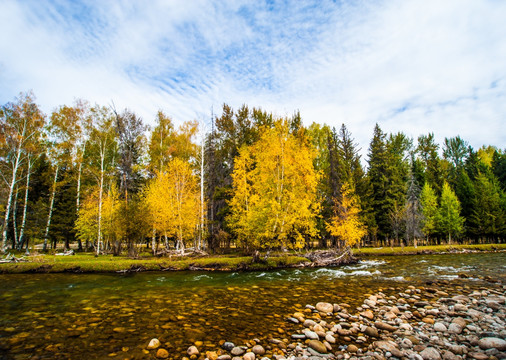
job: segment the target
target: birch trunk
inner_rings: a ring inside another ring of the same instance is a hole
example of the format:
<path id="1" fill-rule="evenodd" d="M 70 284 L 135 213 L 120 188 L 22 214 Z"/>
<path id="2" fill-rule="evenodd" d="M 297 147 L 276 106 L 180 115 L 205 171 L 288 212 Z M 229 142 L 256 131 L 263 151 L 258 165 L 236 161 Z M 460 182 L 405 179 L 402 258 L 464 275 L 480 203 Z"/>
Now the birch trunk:
<path id="1" fill-rule="evenodd" d="M 152 241 L 151 246 L 153 254 L 154 256 L 156 253 L 156 232 L 155 228 L 153 228 L 152 233 Z"/>
<path id="2" fill-rule="evenodd" d="M 80 190 L 81 184 L 82 164 L 82 160 L 79 164 L 78 171 L 77 187 L 76 196 L 76 213 L 79 214 L 80 204 Z M 80 238 L 78 238 L 78 250 L 82 250 L 82 242 Z"/>
<path id="3" fill-rule="evenodd" d="M 21 156 L 21 147 L 18 147 L 17 153 L 12 175 L 11 182 L 9 188 L 9 192 L 7 200 L 7 205 L 5 211 L 4 223 L 2 235 L 2 252 L 5 253 L 7 246 L 7 230 L 10 214 L 12 203 L 12 199 L 15 185 L 17 181 L 17 171 L 19 167 Z"/>
<path id="4" fill-rule="evenodd" d="M 51 196 L 50 203 L 48 218 L 46 226 L 45 234 L 44 238 L 43 251 L 45 252 L 47 249 L 47 245 L 50 227 L 52 217 L 54 202 L 56 190 L 57 177 L 58 177 L 59 170 L 59 166 L 57 165 L 56 167 Z"/>
<path id="5" fill-rule="evenodd" d="M 204 136 L 202 141 L 201 148 L 201 174 L 200 189 L 201 191 L 200 196 L 201 214 L 200 229 L 199 236 L 198 249 L 201 250 L 203 240 L 204 224 Z"/>
<path id="6" fill-rule="evenodd" d="M 97 249 L 96 254 L 99 255 L 100 251 L 101 232 L 102 214 L 102 203 L 103 191 L 104 169 L 104 161 L 105 153 L 101 153 L 101 172 L 100 177 L 99 194 L 99 198 L 98 219 L 98 224 L 97 245 Z"/>
<path id="7" fill-rule="evenodd" d="M 26 224 L 27 212 L 28 199 L 29 191 L 30 179 L 32 162 L 31 158 L 28 158 L 28 164 L 27 177 L 25 193 L 24 204 L 22 223 L 21 225 L 19 237 L 17 246 L 20 251 L 22 250 L 24 239 L 24 232 Z"/>
<path id="8" fill-rule="evenodd" d="M 18 198 L 19 186 L 16 186 L 16 190 L 14 195 L 13 212 L 13 231 L 14 237 L 12 243 L 12 249 L 15 249 L 17 244 L 18 239 L 17 235 L 17 204 Z"/>

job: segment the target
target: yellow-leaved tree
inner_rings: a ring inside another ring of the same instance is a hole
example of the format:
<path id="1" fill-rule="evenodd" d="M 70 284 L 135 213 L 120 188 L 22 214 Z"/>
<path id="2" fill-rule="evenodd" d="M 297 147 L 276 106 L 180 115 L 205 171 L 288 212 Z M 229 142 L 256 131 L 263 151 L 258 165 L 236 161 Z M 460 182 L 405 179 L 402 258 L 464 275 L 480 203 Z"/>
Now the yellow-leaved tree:
<path id="1" fill-rule="evenodd" d="M 93 242 L 96 240 L 104 243 L 109 243 L 114 249 L 114 253 L 118 255 L 120 241 L 125 235 L 124 228 L 123 203 L 119 200 L 119 196 L 117 186 L 113 183 L 110 188 L 103 196 L 101 205 L 98 201 L 100 188 L 96 187 L 93 190 L 86 198 L 80 207 L 75 225 L 78 238 L 82 241 L 88 241 Z M 99 216 L 101 216 L 101 222 L 100 237 L 96 238 L 99 231 Z M 97 249 L 102 248 L 103 244 L 96 244 Z M 101 206 L 101 210 L 99 213 L 99 206 Z"/>
<path id="2" fill-rule="evenodd" d="M 306 238 L 316 236 L 315 220 L 319 209 L 316 198 L 316 189 L 318 181 L 318 175 L 313 166 L 315 152 L 305 140 L 290 134 L 287 120 L 278 120 L 273 128 L 264 129 L 258 141 L 249 147 L 243 147 L 234 162 L 233 181 L 233 196 L 229 203 L 231 211 L 227 221 L 236 235 L 240 244 L 249 250 L 253 249 L 283 247 L 299 249 L 304 246 Z"/>
<path id="3" fill-rule="evenodd" d="M 200 207 L 199 192 L 196 175 L 195 177 L 188 162 L 179 158 L 175 158 L 166 165 L 166 172 L 162 173 L 158 172 L 156 177 L 148 185 L 144 192 L 144 201 L 148 214 L 148 222 L 155 233 L 166 236 L 172 237 L 176 239 L 176 249 L 184 251 L 185 243 L 188 244 L 194 237 L 197 226 L 199 223 L 199 211 Z"/>
<path id="4" fill-rule="evenodd" d="M 340 201 L 336 201 L 336 205 L 334 215 L 326 225 L 327 230 L 334 236 L 345 242 L 346 246 L 350 247 L 357 243 L 367 234 L 367 230 L 360 220 L 360 206 L 352 188 L 348 183 L 344 183 L 341 189 L 341 197 Z"/>

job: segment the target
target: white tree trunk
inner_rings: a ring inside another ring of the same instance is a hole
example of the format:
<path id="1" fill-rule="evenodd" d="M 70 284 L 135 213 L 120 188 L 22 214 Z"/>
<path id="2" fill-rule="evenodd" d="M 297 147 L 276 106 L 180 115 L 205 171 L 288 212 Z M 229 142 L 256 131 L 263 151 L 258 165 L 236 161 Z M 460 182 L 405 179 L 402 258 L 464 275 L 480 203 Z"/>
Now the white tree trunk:
<path id="1" fill-rule="evenodd" d="M 43 251 L 47 251 L 47 245 L 50 227 L 52 217 L 54 202 L 56 190 L 57 177 L 58 177 L 59 170 L 59 166 L 57 165 L 56 167 L 51 196 L 50 203 L 49 212 L 46 227 L 45 234 L 44 238 Z"/>
<path id="2" fill-rule="evenodd" d="M 5 211 L 4 223 L 2 235 L 2 252 L 5 253 L 7 248 L 7 230 L 10 214 L 12 203 L 12 199 L 15 185 L 17 181 L 17 171 L 19 167 L 21 156 L 21 147 L 18 147 L 17 153 L 12 175 L 11 182 L 9 188 L 9 192 L 7 200 L 7 203 Z"/>
<path id="3" fill-rule="evenodd" d="M 96 254 L 99 255 L 100 251 L 100 244 L 102 233 L 101 235 L 102 215 L 102 203 L 103 191 L 104 169 L 104 161 L 105 153 L 101 153 L 101 172 L 100 176 L 99 195 L 98 220 L 98 226 L 97 243 Z"/>
<path id="4" fill-rule="evenodd" d="M 30 177 L 31 173 L 32 159 L 28 157 L 28 165 L 27 176 L 25 193 L 24 204 L 22 223 L 21 225 L 20 232 L 18 240 L 18 250 L 22 250 L 22 248 L 24 240 L 24 234 L 26 223 L 27 214 L 27 210 L 29 191 Z"/>
<path id="5" fill-rule="evenodd" d="M 204 229 L 204 136 L 202 137 L 201 152 L 201 171 L 200 192 L 201 218 L 200 225 L 199 240 L 197 248 L 201 250 L 202 245 L 203 241 Z"/>

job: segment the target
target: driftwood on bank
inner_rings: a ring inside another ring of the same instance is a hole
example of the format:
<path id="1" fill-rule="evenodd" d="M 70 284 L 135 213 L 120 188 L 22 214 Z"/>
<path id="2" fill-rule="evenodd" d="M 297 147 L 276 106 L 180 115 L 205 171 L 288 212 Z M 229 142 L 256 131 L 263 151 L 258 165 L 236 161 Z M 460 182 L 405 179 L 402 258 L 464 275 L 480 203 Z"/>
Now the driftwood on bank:
<path id="1" fill-rule="evenodd" d="M 180 256 L 178 257 L 185 256 L 208 256 L 208 253 L 202 250 L 197 249 L 193 248 L 187 248 L 183 250 L 166 249 L 165 247 L 165 249 L 161 249 L 156 252 L 156 256 Z"/>
<path id="2" fill-rule="evenodd" d="M 19 258 L 9 253 L 9 254 L 6 255 L 4 259 L 0 259 L 0 263 L 13 263 L 24 262 L 28 262 L 28 260 L 24 257 Z"/>
<path id="3" fill-rule="evenodd" d="M 334 250 L 321 250 L 308 253 L 303 256 L 312 261 L 308 266 L 311 267 L 334 266 L 358 263 L 358 261 L 352 254 L 350 249 L 348 248 L 341 252 Z"/>

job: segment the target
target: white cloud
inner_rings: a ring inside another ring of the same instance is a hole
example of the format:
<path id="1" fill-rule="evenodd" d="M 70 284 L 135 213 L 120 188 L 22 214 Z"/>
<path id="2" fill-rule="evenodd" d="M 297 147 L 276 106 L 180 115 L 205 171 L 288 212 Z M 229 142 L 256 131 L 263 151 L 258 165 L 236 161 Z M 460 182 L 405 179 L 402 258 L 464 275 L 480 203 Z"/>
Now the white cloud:
<path id="1" fill-rule="evenodd" d="M 413 137 L 433 131 L 439 140 L 459 134 L 475 147 L 488 144 L 506 147 L 505 117 L 506 113 L 506 38 L 506 2 L 476 0 L 359 2 L 299 2 L 271 5 L 254 1 L 209 2 L 205 1 L 107 2 L 94 3 L 67 1 L 39 2 L 34 0 L 25 2 L 7 1 L 0 2 L 0 40 L 3 45 L 0 58 L 0 103 L 10 101 L 21 91 L 32 89 L 46 112 L 77 97 L 105 105 L 113 101 L 118 108 L 128 107 L 140 114 L 147 122 L 152 122 L 158 109 L 163 109 L 178 122 L 208 115 L 212 105 L 217 113 L 224 101 L 237 108 L 243 103 L 261 107 L 280 115 L 289 115 L 299 108 L 306 122 L 324 122 L 337 127 L 344 122 L 361 145 L 365 155 L 375 122 L 379 122 L 384 131 L 403 131 Z"/>

